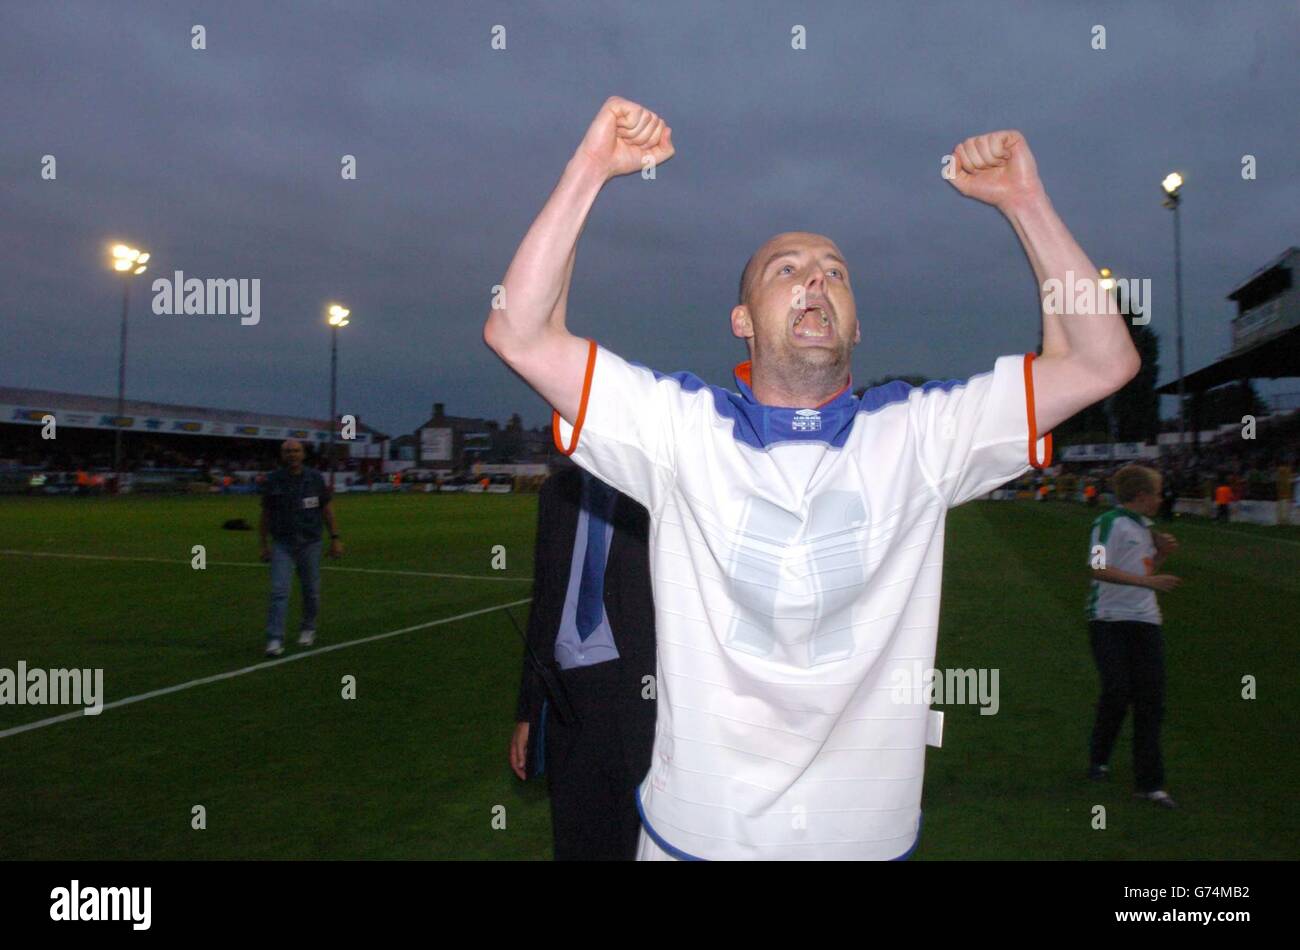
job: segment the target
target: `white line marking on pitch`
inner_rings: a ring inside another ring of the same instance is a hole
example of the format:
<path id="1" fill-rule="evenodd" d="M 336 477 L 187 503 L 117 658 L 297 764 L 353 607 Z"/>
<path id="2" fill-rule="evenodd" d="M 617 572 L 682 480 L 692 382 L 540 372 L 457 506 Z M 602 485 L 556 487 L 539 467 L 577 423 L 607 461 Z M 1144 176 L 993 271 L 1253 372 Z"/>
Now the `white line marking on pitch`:
<path id="1" fill-rule="evenodd" d="M 532 582 L 532 578 L 501 576 L 490 576 L 414 571 L 391 569 L 373 569 L 335 566 L 322 564 L 320 569 L 332 571 L 415 576 L 435 578 L 492 581 Z M 70 553 L 11 550 L 0 550 L 0 555 L 96 560 L 147 562 L 182 565 L 191 563 L 187 560 L 136 556 L 122 556 L 75 554 Z M 209 565 L 220 566 L 266 568 L 266 562 L 233 562 L 207 561 Z"/>
<path id="2" fill-rule="evenodd" d="M 100 714 L 107 710 L 174 693 L 198 686 L 221 681 L 345 648 L 373 642 L 499 610 L 528 603 L 532 597 L 509 602 L 358 639 L 316 648 L 252 665 L 241 669 L 220 673 L 103 704 Z M 17 726 L 0 732 L 0 739 L 73 719 L 87 718 L 83 710 L 57 716 Z"/>

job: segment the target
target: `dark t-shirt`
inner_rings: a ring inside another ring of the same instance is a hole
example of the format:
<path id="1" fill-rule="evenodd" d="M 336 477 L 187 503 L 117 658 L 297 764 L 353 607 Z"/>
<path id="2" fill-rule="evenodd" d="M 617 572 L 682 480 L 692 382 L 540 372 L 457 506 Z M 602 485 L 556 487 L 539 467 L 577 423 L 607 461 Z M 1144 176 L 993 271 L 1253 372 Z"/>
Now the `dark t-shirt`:
<path id="1" fill-rule="evenodd" d="M 262 505 L 267 514 L 270 534 L 278 542 L 294 546 L 321 541 L 323 527 L 322 508 L 331 501 L 332 494 L 323 476 L 316 470 L 305 467 L 296 477 L 283 467 L 271 473 L 262 486 Z"/>

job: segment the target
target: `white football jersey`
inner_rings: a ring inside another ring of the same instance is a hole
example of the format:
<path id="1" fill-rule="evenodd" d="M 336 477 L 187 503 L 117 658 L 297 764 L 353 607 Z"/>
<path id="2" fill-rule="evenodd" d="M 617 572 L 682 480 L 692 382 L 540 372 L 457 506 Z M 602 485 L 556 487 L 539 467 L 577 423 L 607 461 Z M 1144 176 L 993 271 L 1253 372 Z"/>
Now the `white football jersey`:
<path id="1" fill-rule="evenodd" d="M 1150 518 L 1118 505 L 1093 520 L 1090 536 L 1089 566 L 1097 566 L 1098 548 L 1104 548 L 1104 566 L 1142 576 L 1155 574 L 1154 561 L 1156 550 L 1151 528 L 1154 523 Z M 1089 620 L 1142 622 L 1161 625 L 1162 617 L 1155 590 L 1132 585 L 1111 583 L 1095 580 L 1090 581 L 1085 608 Z"/>
<path id="2" fill-rule="evenodd" d="M 758 403 L 749 387 L 748 362 L 735 368 L 739 394 L 708 384 L 690 373 L 665 375 L 626 361 L 592 341 L 580 410 L 573 426 L 554 413 L 553 435 L 562 453 L 648 508 L 658 659 L 658 711 L 652 765 L 638 792 L 645 830 L 662 848 L 680 859 L 893 859 L 911 852 L 919 833 L 928 708 L 916 671 L 933 667 L 939 613 L 946 510 L 1020 476 L 1037 458 L 1050 462 L 1050 438 L 1032 438 L 1032 353 L 999 357 L 991 373 L 915 387 L 897 380 L 854 397 L 850 385 L 816 409 L 780 408 Z M 899 671 L 915 685 L 900 702 Z"/>

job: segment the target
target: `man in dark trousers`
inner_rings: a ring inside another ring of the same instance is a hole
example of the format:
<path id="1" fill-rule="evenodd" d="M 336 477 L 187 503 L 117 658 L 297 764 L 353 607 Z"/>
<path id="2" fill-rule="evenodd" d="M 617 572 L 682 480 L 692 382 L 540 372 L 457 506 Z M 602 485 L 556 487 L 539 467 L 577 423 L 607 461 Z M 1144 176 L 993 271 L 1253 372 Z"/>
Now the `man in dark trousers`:
<path id="1" fill-rule="evenodd" d="M 641 827 L 634 792 L 650 766 L 656 707 L 654 609 L 649 574 L 647 509 L 574 465 L 567 466 L 546 480 L 541 489 L 536 543 L 534 593 L 527 634 L 528 642 L 509 757 L 512 768 L 521 779 L 543 772 L 549 776 L 555 860 L 634 860 Z M 557 714 L 557 688 L 572 711 L 566 720 Z M 534 665 L 534 660 L 548 666 L 546 678 Z"/>
<path id="2" fill-rule="evenodd" d="M 329 556 L 337 559 L 343 552 L 332 505 L 332 493 L 323 476 L 317 470 L 304 466 L 304 447 L 296 439 L 288 439 L 280 446 L 283 466 L 270 474 L 263 484 L 259 536 L 262 560 L 271 563 L 271 593 L 268 611 L 266 655 L 275 657 L 283 654 L 284 630 L 293 575 L 297 572 L 302 589 L 303 607 L 298 644 L 310 647 L 315 641 L 319 598 L 322 525 L 327 526 L 330 536 Z"/>

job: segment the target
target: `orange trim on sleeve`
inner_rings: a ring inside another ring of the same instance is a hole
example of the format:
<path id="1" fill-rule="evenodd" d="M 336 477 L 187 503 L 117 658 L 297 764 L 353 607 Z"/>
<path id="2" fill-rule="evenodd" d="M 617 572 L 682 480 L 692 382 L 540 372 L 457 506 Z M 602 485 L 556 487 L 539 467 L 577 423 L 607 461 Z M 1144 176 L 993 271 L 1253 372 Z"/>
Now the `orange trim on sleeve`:
<path id="1" fill-rule="evenodd" d="M 566 449 L 561 440 L 559 422 L 561 417 L 557 410 L 553 410 L 552 427 L 553 441 L 558 451 L 567 457 L 572 455 L 576 448 L 581 429 L 585 419 L 593 374 L 597 349 L 597 345 L 594 339 L 589 339 L 589 351 L 579 408 L 573 428 L 570 446 Z"/>
<path id="2" fill-rule="evenodd" d="M 1028 423 L 1028 455 L 1030 466 L 1039 469 L 1044 469 L 1050 465 L 1052 457 L 1052 436 L 1049 432 L 1045 437 L 1045 457 L 1041 463 L 1036 460 L 1036 444 L 1038 440 L 1036 422 L 1032 368 L 1032 363 L 1035 358 L 1035 353 L 1026 353 L 1024 363 L 1024 374 Z"/>

